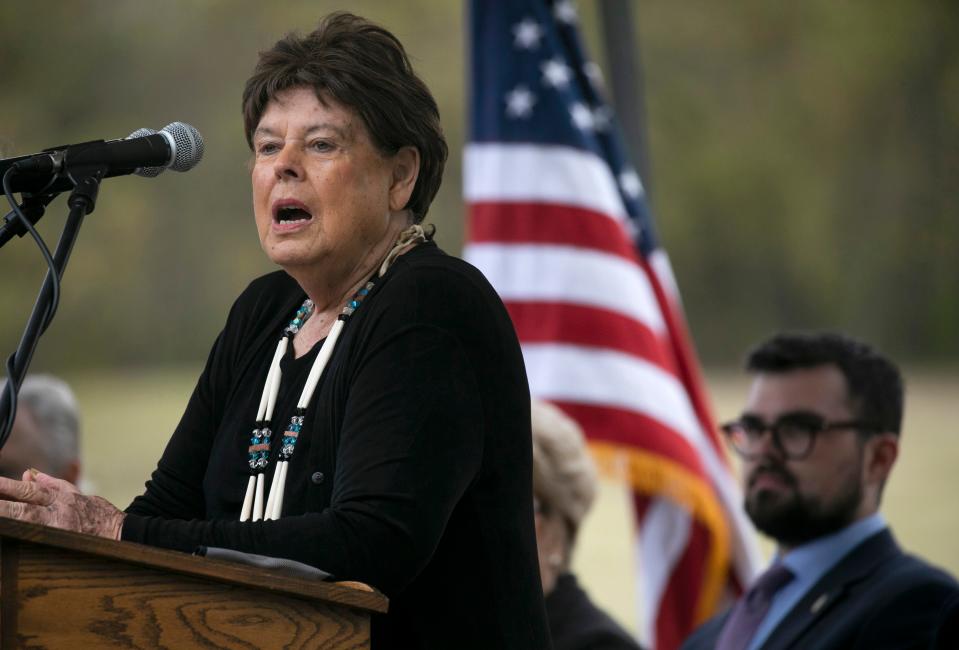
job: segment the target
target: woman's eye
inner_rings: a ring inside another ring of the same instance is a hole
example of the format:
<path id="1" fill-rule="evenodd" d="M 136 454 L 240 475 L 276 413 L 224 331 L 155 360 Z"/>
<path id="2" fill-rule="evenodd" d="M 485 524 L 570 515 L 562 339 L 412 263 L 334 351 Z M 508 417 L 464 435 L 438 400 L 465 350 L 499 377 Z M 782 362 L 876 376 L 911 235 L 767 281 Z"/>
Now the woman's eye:
<path id="1" fill-rule="evenodd" d="M 315 150 L 321 152 L 327 152 L 333 149 L 332 144 L 327 141 L 319 140 L 321 141 L 314 141 L 310 146 Z"/>
<path id="2" fill-rule="evenodd" d="M 257 155 L 267 155 L 276 152 L 279 146 L 274 143 L 261 143 L 257 148 Z"/>

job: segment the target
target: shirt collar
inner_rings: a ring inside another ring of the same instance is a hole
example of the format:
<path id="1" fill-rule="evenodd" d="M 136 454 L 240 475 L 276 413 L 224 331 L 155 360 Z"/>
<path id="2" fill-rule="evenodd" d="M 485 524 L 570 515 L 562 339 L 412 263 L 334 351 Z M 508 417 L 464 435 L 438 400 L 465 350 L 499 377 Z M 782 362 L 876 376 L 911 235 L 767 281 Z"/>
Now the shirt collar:
<path id="1" fill-rule="evenodd" d="M 838 532 L 818 538 L 791 550 L 780 558 L 783 564 L 790 569 L 805 582 L 814 583 L 850 551 L 866 539 L 886 528 L 887 524 L 881 513 L 877 512 L 847 526 Z"/>

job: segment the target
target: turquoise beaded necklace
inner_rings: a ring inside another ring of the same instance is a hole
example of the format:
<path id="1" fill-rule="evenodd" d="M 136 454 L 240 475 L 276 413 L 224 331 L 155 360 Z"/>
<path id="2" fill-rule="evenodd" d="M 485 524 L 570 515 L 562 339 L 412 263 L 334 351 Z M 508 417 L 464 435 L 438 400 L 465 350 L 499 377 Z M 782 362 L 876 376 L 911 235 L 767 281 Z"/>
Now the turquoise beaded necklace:
<path id="1" fill-rule="evenodd" d="M 363 303 L 374 287 L 374 281 L 370 280 L 352 296 L 329 331 L 312 366 L 289 424 L 283 434 L 268 497 L 264 505 L 264 475 L 268 466 L 273 436 L 271 421 L 282 375 L 280 364 L 292 340 L 314 312 L 314 303 L 309 299 L 305 300 L 281 335 L 269 369 L 260 400 L 248 450 L 248 462 L 250 474 L 240 516 L 240 522 L 280 519 L 282 513 L 283 499 L 288 466 L 304 423 L 306 411 L 321 376 L 332 354 L 339 337 L 348 320 Z M 382 277 L 399 254 L 411 247 L 428 239 L 422 227 L 417 224 L 405 229 L 379 268 L 378 277 Z"/>
<path id="2" fill-rule="evenodd" d="M 309 299 L 305 300 L 290 323 L 285 329 L 278 344 L 264 388 L 257 417 L 248 448 L 248 464 L 251 471 L 239 521 L 253 521 L 279 519 L 281 515 L 283 495 L 288 464 L 294 452 L 297 440 L 304 422 L 306 409 L 345 324 L 374 287 L 374 281 L 370 281 L 354 295 L 341 312 L 326 338 L 312 366 L 289 424 L 283 434 L 267 502 L 264 508 L 264 474 L 269 462 L 272 439 L 271 421 L 281 377 L 280 362 L 293 338 L 313 313 L 315 304 Z"/>

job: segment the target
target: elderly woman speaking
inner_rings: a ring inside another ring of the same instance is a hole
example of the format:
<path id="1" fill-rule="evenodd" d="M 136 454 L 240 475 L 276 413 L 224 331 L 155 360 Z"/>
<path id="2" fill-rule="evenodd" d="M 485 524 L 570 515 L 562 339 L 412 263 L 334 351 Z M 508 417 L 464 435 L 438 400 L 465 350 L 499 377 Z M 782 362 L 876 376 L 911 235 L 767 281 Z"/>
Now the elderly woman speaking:
<path id="1" fill-rule="evenodd" d="M 123 513 L 100 498 L 80 495 L 68 484 L 40 475 L 0 483 L 0 514 L 93 534 L 190 552 L 202 544 L 297 560 L 380 589 L 391 598 L 389 614 L 373 617 L 372 640 L 375 648 L 543 648 L 549 645 L 538 573 L 532 510 L 529 395 L 519 346 L 504 307 L 479 271 L 439 250 L 420 224 L 440 183 L 447 151 L 434 98 L 413 71 L 401 43 L 387 31 L 351 14 L 330 15 L 307 37 L 288 35 L 262 54 L 242 96 L 246 135 L 253 152 L 252 177 L 253 210 L 262 249 L 282 270 L 254 280 L 235 302 L 184 413 L 145 491 Z"/>

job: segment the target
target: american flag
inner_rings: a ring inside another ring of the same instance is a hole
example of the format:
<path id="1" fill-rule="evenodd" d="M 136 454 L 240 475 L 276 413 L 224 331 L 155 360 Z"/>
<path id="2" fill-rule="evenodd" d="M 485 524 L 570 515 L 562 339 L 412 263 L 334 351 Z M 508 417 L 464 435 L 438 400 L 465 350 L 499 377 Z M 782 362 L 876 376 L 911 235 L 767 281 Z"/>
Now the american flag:
<path id="1" fill-rule="evenodd" d="M 658 245 L 642 182 L 627 160 L 611 109 L 603 100 L 599 68 L 585 58 L 577 31 L 577 12 L 572 2 L 540 0 L 471 0 L 471 132 L 464 156 L 464 190 L 469 209 L 468 239 L 463 256 L 486 274 L 508 307 L 521 342 L 533 395 L 555 403 L 583 426 L 600 467 L 624 477 L 632 489 L 637 534 L 634 541 L 640 639 L 658 650 L 674 649 L 700 623 L 714 613 L 727 589 L 734 592 L 753 578 L 760 559 L 751 530 L 742 513 L 738 488 L 712 421 L 695 357 L 688 342 L 677 290 L 666 254 Z"/>

